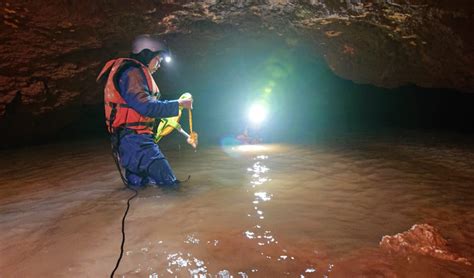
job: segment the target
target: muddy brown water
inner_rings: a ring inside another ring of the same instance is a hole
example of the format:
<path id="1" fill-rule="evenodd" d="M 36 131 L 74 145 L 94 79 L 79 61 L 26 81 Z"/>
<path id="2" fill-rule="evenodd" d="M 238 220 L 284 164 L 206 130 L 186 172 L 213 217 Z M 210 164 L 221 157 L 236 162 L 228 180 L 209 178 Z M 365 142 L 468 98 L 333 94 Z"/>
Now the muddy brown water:
<path id="1" fill-rule="evenodd" d="M 180 151 L 165 148 L 165 152 L 178 176 L 192 175 L 191 181 L 177 188 L 146 187 L 133 202 L 127 219 L 125 252 L 116 277 L 474 277 L 473 266 L 416 255 L 405 256 L 383 252 L 377 245 L 383 236 L 404 232 L 417 223 L 428 223 L 436 227 L 447 240 L 452 251 L 474 262 L 474 150 L 467 146 L 380 141 L 368 139 L 344 143 L 301 145 L 270 145 L 223 147 L 204 147 L 195 152 L 183 147 Z M 0 152 L 0 277 L 109 277 L 118 257 L 121 238 L 120 225 L 130 191 L 124 189 L 112 161 L 107 143 L 97 139 L 81 142 L 34 147 L 18 150 L 8 150 Z"/>

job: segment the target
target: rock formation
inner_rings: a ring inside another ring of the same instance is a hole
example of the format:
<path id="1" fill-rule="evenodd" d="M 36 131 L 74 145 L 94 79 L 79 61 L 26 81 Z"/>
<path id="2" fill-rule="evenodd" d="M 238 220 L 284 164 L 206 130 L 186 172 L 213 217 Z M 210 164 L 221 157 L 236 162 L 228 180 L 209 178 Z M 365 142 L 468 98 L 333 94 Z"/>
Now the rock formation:
<path id="1" fill-rule="evenodd" d="M 416 224 L 408 231 L 391 236 L 384 236 L 380 243 L 381 248 L 391 253 L 402 255 L 419 254 L 429 256 L 440 259 L 450 261 L 462 263 L 468 265 L 472 265 L 467 259 L 460 256 L 449 250 L 447 241 L 440 233 L 437 229 L 427 224 Z"/>

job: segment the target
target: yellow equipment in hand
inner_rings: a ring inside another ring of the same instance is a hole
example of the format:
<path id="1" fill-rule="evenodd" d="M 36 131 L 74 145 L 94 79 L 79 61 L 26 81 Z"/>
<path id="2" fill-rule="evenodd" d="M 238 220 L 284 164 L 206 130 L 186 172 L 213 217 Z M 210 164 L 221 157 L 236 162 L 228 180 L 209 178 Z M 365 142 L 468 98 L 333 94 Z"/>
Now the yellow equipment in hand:
<path id="1" fill-rule="evenodd" d="M 180 107 L 179 110 L 178 115 L 174 117 L 160 119 L 160 122 L 157 129 L 155 136 L 155 142 L 158 143 L 163 137 L 168 135 L 175 129 L 185 136 L 187 138 L 187 142 L 194 148 L 197 148 L 198 142 L 198 134 L 193 131 L 192 118 L 192 110 L 188 109 L 189 124 L 190 130 L 189 134 L 185 131 L 183 129 L 179 123 L 182 113 L 183 107 Z M 189 93 L 185 93 L 178 99 L 192 99 L 192 95 Z"/>

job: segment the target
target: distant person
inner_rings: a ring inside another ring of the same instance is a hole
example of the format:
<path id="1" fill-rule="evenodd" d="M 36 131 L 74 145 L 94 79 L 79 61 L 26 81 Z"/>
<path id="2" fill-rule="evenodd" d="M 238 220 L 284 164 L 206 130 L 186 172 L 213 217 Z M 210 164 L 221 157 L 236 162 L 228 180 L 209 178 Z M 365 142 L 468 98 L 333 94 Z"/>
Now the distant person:
<path id="1" fill-rule="evenodd" d="M 167 101 L 160 101 L 160 92 L 152 76 L 160 67 L 161 62 L 165 59 L 169 59 L 169 51 L 163 41 L 148 35 L 140 35 L 133 42 L 132 50 L 128 58 L 119 58 L 107 62 L 97 79 L 107 79 L 104 91 L 105 117 L 108 130 L 111 135 L 113 153 L 122 178 L 127 185 L 136 186 L 141 186 L 149 183 L 165 185 L 172 185 L 179 182 L 173 172 L 167 160 L 154 140 L 153 129 L 156 119 L 177 116 L 180 107 L 192 109 L 193 98 Z M 125 167 L 125 176 L 123 176 L 120 166 Z"/>
<path id="2" fill-rule="evenodd" d="M 250 144 L 258 144 L 262 143 L 262 138 L 259 137 L 256 131 L 252 130 L 251 134 L 248 127 L 246 127 L 243 132 L 237 135 L 236 138 L 239 142 L 241 144 L 247 145 Z"/>

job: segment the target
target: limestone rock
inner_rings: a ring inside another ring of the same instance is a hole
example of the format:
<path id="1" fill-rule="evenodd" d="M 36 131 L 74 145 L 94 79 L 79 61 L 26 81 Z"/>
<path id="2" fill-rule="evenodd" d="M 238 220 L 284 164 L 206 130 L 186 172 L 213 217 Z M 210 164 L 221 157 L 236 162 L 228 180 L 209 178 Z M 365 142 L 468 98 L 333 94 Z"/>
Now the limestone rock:
<path id="1" fill-rule="evenodd" d="M 468 265 L 472 264 L 466 259 L 454 253 L 449 250 L 447 241 L 436 228 L 427 224 L 416 224 L 408 231 L 391 236 L 384 236 L 379 244 L 381 248 L 389 252 L 401 255 L 418 254 L 430 256 L 444 260 L 462 263 Z"/>

